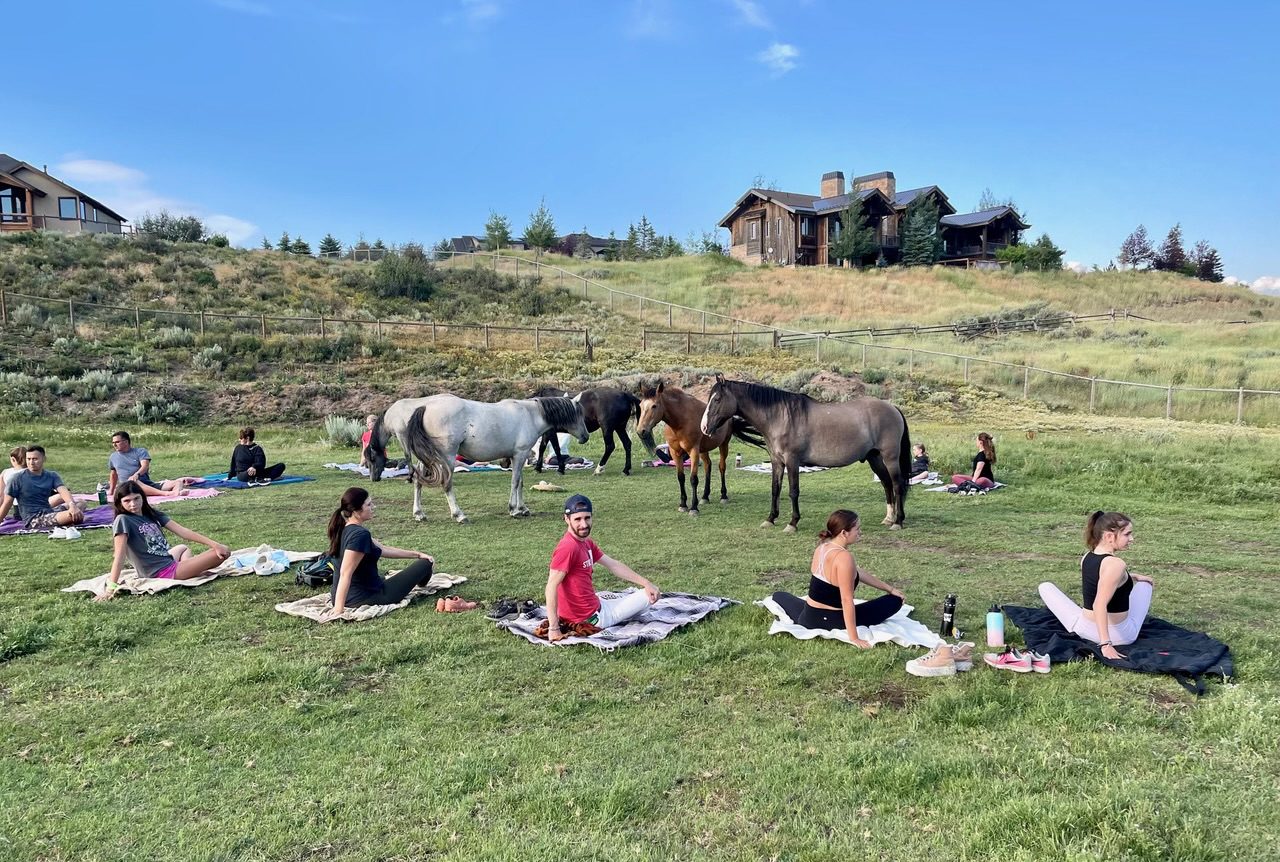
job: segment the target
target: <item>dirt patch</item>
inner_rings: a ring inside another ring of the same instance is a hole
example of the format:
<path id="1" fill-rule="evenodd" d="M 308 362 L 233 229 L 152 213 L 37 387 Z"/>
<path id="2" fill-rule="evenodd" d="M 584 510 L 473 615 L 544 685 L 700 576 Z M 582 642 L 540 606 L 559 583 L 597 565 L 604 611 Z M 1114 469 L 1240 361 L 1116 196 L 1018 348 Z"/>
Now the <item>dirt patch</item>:
<path id="1" fill-rule="evenodd" d="M 842 375 L 827 371 L 822 371 L 812 377 L 808 383 L 803 387 L 805 393 L 824 401 L 846 401 L 866 394 L 866 387 L 861 378 L 855 375 Z"/>
<path id="2" fill-rule="evenodd" d="M 1189 704 L 1188 696 L 1176 694 L 1170 691 L 1157 690 L 1151 692 L 1151 701 L 1153 706 L 1162 711 L 1169 712 L 1180 709 L 1186 708 Z"/>
<path id="3" fill-rule="evenodd" d="M 773 570 L 757 575 L 754 582 L 761 585 L 772 586 L 778 586 L 801 578 L 802 574 L 787 570 Z"/>
<path id="4" fill-rule="evenodd" d="M 251 646 L 258 646 L 265 642 L 265 636 L 260 632 L 251 632 L 241 637 L 239 642 Z"/>
<path id="5" fill-rule="evenodd" d="M 1205 578 L 1214 578 L 1233 574 L 1228 572 L 1213 571 L 1199 565 L 1193 564 L 1174 564 L 1166 567 L 1173 570 L 1186 573 L 1196 577 Z"/>
<path id="6" fill-rule="evenodd" d="M 873 718 L 882 710 L 901 710 L 912 703 L 913 695 L 909 690 L 893 682 L 883 682 L 876 687 L 865 691 L 855 692 L 841 691 L 842 698 L 851 705 L 856 705 L 868 718 Z"/>

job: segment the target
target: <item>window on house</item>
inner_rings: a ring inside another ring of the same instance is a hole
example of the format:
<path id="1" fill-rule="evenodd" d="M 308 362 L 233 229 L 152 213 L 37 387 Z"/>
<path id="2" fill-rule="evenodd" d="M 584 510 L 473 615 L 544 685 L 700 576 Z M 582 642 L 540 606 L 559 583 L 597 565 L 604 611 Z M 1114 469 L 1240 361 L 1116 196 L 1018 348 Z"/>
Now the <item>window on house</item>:
<path id="1" fill-rule="evenodd" d="M 832 241 L 838 240 L 840 236 L 842 228 L 841 222 L 838 219 L 832 218 L 829 223 L 829 230 Z"/>
<path id="2" fill-rule="evenodd" d="M 809 217 L 802 217 L 801 222 L 801 231 L 804 236 L 814 236 L 814 227 L 813 220 Z"/>
<path id="3" fill-rule="evenodd" d="M 758 227 L 759 223 L 756 221 L 751 221 L 749 228 L 749 237 L 752 241 L 758 239 Z"/>
<path id="4" fill-rule="evenodd" d="M 769 239 L 770 235 L 770 225 L 767 221 L 765 224 L 765 231 L 764 236 Z"/>
<path id="5" fill-rule="evenodd" d="M 776 229 L 778 238 L 782 238 L 783 234 L 782 227 L 782 219 L 779 217 L 777 220 L 777 224 Z"/>
<path id="6" fill-rule="evenodd" d="M 77 219 L 77 200 L 73 197 L 61 197 L 58 199 L 59 209 L 59 217 L 62 219 Z"/>
<path id="7" fill-rule="evenodd" d="M 18 217 L 25 212 L 25 194 L 10 188 L 2 188 L 0 192 L 0 221 L 13 222 L 24 220 Z"/>

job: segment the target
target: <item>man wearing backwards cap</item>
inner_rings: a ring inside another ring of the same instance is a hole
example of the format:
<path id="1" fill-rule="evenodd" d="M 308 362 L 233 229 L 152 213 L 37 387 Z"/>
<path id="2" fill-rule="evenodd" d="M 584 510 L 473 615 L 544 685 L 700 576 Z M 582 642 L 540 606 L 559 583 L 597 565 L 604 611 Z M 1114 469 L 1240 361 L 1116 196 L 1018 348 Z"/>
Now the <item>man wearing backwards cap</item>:
<path id="1" fill-rule="evenodd" d="M 566 500 L 564 514 L 567 530 L 553 552 L 546 590 L 548 621 L 548 641 L 555 642 L 565 638 L 559 627 L 561 621 L 573 624 L 585 622 L 604 629 L 635 617 L 658 599 L 660 594 L 657 586 L 621 562 L 608 556 L 589 538 L 592 527 L 592 503 L 586 496 L 578 494 Z M 592 576 L 595 564 L 602 565 L 617 577 L 641 587 L 642 591 L 612 600 L 602 600 L 595 591 Z"/>

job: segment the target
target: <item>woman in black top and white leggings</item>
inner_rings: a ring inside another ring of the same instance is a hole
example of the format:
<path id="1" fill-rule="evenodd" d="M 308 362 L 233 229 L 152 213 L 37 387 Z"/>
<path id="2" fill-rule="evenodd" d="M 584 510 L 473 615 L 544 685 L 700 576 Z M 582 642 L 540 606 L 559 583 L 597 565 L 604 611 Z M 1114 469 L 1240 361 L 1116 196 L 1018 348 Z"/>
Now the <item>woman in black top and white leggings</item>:
<path id="1" fill-rule="evenodd" d="M 1068 631 L 1099 644 L 1103 657 L 1114 660 L 1125 658 L 1115 647 L 1129 644 L 1136 640 L 1150 608 L 1154 581 L 1149 577 L 1131 573 L 1117 553 L 1130 547 L 1134 538 L 1132 520 L 1122 513 L 1096 511 L 1088 519 L 1084 533 L 1087 552 L 1081 560 L 1083 607 L 1076 604 L 1052 583 L 1041 583 L 1039 592 L 1047 607 Z"/>
<path id="2" fill-rule="evenodd" d="M 772 598 L 796 624 L 809 629 L 833 630 L 843 628 L 848 632 L 851 643 L 860 648 L 870 648 L 872 643 L 858 637 L 857 625 L 872 626 L 882 623 L 894 615 L 903 606 L 903 593 L 881 581 L 857 566 L 849 546 L 861 537 L 858 515 L 850 510 L 836 510 L 830 516 L 825 529 L 818 534 L 821 543 L 813 554 L 807 601 L 787 592 L 775 592 Z M 854 606 L 854 592 L 860 582 L 883 591 L 887 594 Z"/>
<path id="3" fill-rule="evenodd" d="M 329 553 L 336 561 L 334 582 L 331 589 L 332 609 L 325 614 L 322 621 L 340 617 L 349 606 L 397 604 L 416 586 L 426 583 L 432 575 L 433 558 L 425 553 L 386 546 L 374 540 L 365 524 L 374 518 L 374 506 L 368 491 L 359 487 L 350 487 L 342 496 L 339 507 L 331 516 L 328 529 Z M 384 556 L 388 558 L 413 559 L 417 561 L 398 573 L 385 579 L 378 573 L 378 560 Z"/>

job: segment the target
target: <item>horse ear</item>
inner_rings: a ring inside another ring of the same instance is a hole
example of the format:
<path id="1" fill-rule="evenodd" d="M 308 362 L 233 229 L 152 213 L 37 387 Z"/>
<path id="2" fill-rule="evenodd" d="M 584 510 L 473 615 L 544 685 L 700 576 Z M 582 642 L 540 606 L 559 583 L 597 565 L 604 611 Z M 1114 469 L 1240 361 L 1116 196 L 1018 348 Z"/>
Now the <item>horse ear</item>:
<path id="1" fill-rule="evenodd" d="M 660 394 L 664 391 L 664 381 L 659 380 L 656 391 Z"/>
<path id="2" fill-rule="evenodd" d="M 717 373 L 715 376 L 716 383 L 722 384 L 725 382 L 724 377 L 722 373 Z"/>
<path id="3" fill-rule="evenodd" d="M 571 399 L 574 403 L 581 404 L 582 392 L 581 392 L 576 396 Z M 565 393 L 566 397 L 568 396 L 568 393 Z"/>

